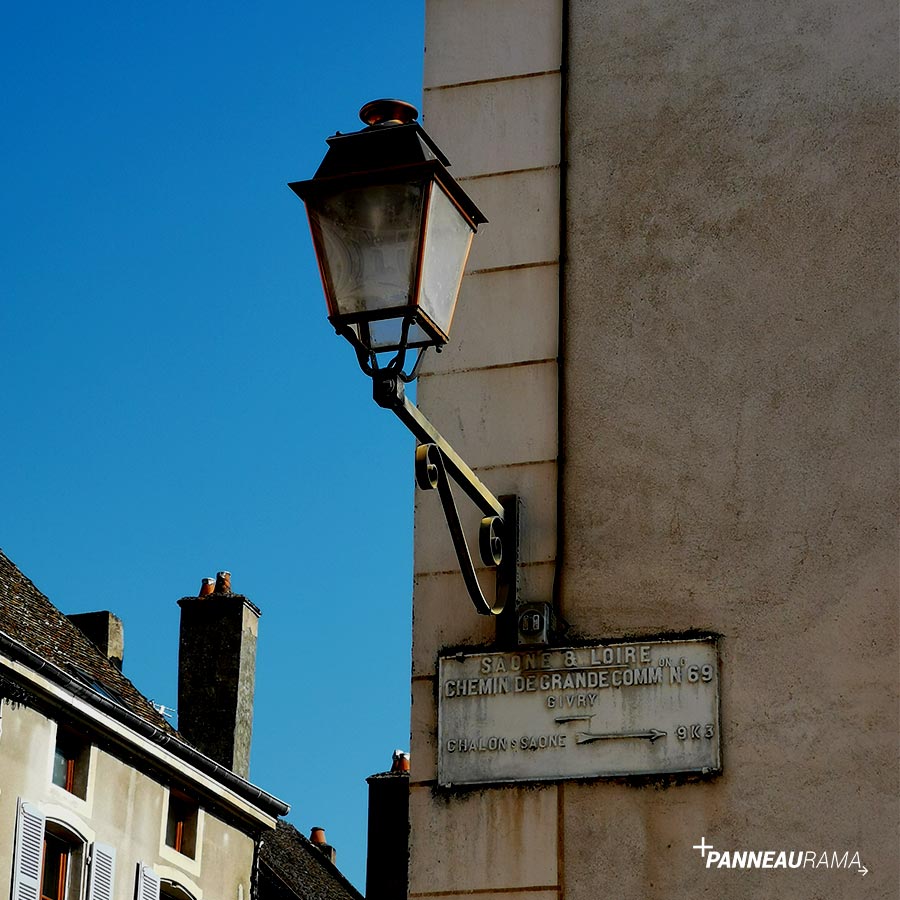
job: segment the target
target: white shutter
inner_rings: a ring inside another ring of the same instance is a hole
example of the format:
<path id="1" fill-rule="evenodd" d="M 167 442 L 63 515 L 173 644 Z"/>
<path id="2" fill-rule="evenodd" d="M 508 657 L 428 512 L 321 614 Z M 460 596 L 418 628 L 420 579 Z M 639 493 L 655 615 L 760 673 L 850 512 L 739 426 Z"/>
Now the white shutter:
<path id="1" fill-rule="evenodd" d="M 88 887 L 87 900 L 113 900 L 113 888 L 115 864 L 115 848 L 108 845 L 95 843 L 92 848 Z"/>
<path id="2" fill-rule="evenodd" d="M 160 896 L 160 879 L 153 869 L 140 863 L 138 865 L 138 881 L 136 895 L 136 900 L 159 900 Z"/>
<path id="3" fill-rule="evenodd" d="M 42 864 L 45 818 L 41 810 L 19 799 L 14 850 L 12 900 L 39 900 Z"/>

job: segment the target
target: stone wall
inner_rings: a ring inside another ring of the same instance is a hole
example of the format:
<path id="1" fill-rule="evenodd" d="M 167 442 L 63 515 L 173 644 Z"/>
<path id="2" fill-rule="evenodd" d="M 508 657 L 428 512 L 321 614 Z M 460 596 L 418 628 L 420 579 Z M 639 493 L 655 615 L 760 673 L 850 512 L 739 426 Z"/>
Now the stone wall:
<path id="1" fill-rule="evenodd" d="M 470 610 L 435 495 L 416 496 L 410 896 L 460 897 L 474 891 L 532 900 L 616 898 L 894 896 L 897 882 L 897 421 L 897 10 L 884 0 L 842 5 L 801 0 L 754 4 L 427 0 L 425 124 L 490 222 L 476 239 L 451 344 L 419 382 L 420 405 L 495 493 L 518 492 L 525 502 L 524 599 L 553 600 L 570 628 L 565 640 L 668 635 L 698 630 L 720 634 L 723 774 L 707 781 L 630 784 L 612 781 L 443 792 L 435 787 L 435 664 L 441 648 L 493 644 L 495 626 Z M 856 851 L 867 870 L 707 870 L 695 846 L 704 837 L 718 849 Z"/>
<path id="2" fill-rule="evenodd" d="M 557 542 L 558 366 L 560 144 L 562 17 L 561 3 L 531 0 L 491 3 L 480 0 L 430 0 L 426 6 L 424 126 L 451 160 L 451 172 L 490 219 L 475 237 L 450 342 L 444 353 L 432 356 L 418 384 L 417 402 L 495 495 L 518 493 L 524 502 L 522 597 L 546 601 L 553 591 Z M 434 792 L 436 772 L 435 676 L 438 650 L 455 645 L 488 644 L 495 640 L 496 621 L 476 615 L 463 584 L 436 494 L 416 493 L 413 645 L 410 895 L 455 897 L 460 891 L 554 886 L 556 882 L 556 788 L 492 790 L 449 799 Z M 475 535 L 480 513 L 463 500 L 459 504 L 470 535 Z M 482 573 L 486 593 L 494 590 L 490 573 Z"/>
<path id="3" fill-rule="evenodd" d="M 706 628 L 721 634 L 724 775 L 711 783 L 652 790 L 609 784 L 564 787 L 564 880 L 567 898 L 594 898 L 597 880 L 615 879 L 618 897 L 688 896 L 699 887 L 730 897 L 890 896 L 896 888 L 897 610 L 897 376 L 896 5 L 876 0 L 847 4 L 792 0 L 776 3 L 595 3 L 573 0 L 570 8 L 563 426 L 565 536 L 560 610 L 580 636 L 611 636 Z M 858 850 L 870 872 L 862 889 L 854 872 L 704 872 L 690 847 L 704 834 L 719 847 Z"/>

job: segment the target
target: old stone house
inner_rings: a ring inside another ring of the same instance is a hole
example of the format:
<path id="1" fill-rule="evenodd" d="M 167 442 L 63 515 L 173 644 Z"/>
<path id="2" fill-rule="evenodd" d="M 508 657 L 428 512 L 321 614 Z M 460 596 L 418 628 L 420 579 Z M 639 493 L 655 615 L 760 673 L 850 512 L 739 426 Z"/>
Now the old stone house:
<path id="1" fill-rule="evenodd" d="M 279 818 L 289 812 L 287 804 L 247 781 L 257 611 L 246 598 L 226 591 L 182 600 L 180 699 L 183 723 L 193 740 L 176 730 L 122 673 L 122 624 L 108 612 L 66 617 L 0 551 L 0 879 L 9 877 L 11 900 L 297 900 L 359 900 L 359 894 L 320 851 Z"/>

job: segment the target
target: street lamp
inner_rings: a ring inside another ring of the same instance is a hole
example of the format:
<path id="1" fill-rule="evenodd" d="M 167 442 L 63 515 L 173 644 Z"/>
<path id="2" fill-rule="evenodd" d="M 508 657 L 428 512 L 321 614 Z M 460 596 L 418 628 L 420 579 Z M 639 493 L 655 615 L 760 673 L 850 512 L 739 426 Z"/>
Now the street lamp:
<path id="1" fill-rule="evenodd" d="M 495 497 L 405 394 L 404 385 L 415 379 L 425 351 L 432 346 L 439 352 L 447 342 L 461 282 L 473 236 L 486 217 L 446 170 L 449 162 L 418 123 L 416 108 L 398 100 L 374 100 L 361 108 L 360 117 L 366 127 L 350 134 L 338 133 L 327 139 L 329 149 L 313 178 L 288 185 L 305 203 L 332 326 L 353 345 L 362 370 L 373 379 L 373 397 L 380 406 L 392 410 L 417 438 L 416 477 L 420 489 L 437 489 L 469 594 L 478 613 L 497 615 L 516 601 L 518 570 L 518 508 L 516 496 Z M 483 564 L 497 568 L 497 588 L 493 603 L 484 597 L 464 535 L 448 475 L 483 512 L 478 541 Z"/>

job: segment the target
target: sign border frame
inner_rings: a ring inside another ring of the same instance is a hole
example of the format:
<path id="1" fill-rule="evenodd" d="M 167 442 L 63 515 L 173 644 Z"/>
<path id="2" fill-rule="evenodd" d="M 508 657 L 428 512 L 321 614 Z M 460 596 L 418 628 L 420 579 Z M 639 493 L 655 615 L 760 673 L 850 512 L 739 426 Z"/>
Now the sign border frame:
<path id="1" fill-rule="evenodd" d="M 437 653 L 436 698 L 437 737 L 435 767 L 435 782 L 440 789 L 482 789 L 494 786 L 557 784 L 568 782 L 590 783 L 600 781 L 638 781 L 642 783 L 668 781 L 694 775 L 698 780 L 720 776 L 723 772 L 721 693 L 722 660 L 721 651 L 721 635 L 709 632 L 700 634 L 696 632 L 684 637 L 669 635 L 662 637 L 636 637 L 579 641 L 564 645 L 506 650 L 483 647 L 462 647 Z M 461 661 L 465 657 L 476 657 L 498 654 L 557 652 L 600 646 L 633 646 L 641 643 L 660 644 L 673 644 L 698 643 L 712 644 L 716 657 L 715 704 L 717 734 L 715 765 L 668 771 L 560 776 L 540 776 L 470 781 L 442 781 L 440 777 L 441 749 L 443 745 L 441 706 L 442 691 L 441 664 L 444 659 Z"/>

